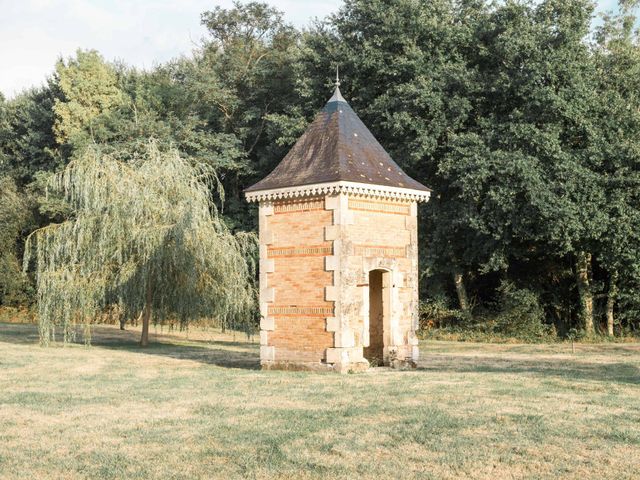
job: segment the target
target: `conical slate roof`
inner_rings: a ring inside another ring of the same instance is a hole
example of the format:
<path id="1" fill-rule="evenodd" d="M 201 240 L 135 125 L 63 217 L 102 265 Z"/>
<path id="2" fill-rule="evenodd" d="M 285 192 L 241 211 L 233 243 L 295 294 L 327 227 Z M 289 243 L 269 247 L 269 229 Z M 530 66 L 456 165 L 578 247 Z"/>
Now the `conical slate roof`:
<path id="1" fill-rule="evenodd" d="M 407 175 L 392 159 L 359 118 L 342 96 L 337 86 L 335 93 L 305 132 L 275 169 L 263 179 L 245 190 L 249 192 L 343 181 L 417 190 L 428 192 L 431 190 Z"/>

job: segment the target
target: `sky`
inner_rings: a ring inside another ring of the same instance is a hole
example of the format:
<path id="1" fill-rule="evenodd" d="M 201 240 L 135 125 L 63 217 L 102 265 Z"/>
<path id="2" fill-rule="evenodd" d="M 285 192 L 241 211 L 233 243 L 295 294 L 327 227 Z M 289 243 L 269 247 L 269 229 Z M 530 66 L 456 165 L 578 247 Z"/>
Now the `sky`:
<path id="1" fill-rule="evenodd" d="M 233 0 L 0 0 L 0 91 L 9 99 L 24 89 L 41 84 L 53 70 L 55 62 L 60 56 L 69 57 L 79 48 L 97 50 L 108 60 L 121 60 L 136 67 L 149 68 L 177 56 L 190 54 L 194 47 L 206 32 L 200 24 L 200 14 L 217 6 L 230 9 Z M 338 10 L 343 0 L 265 0 L 284 12 L 287 21 L 299 27 L 308 25 L 313 18 L 321 18 Z M 598 0 L 598 11 L 612 9 L 617 0 Z"/>

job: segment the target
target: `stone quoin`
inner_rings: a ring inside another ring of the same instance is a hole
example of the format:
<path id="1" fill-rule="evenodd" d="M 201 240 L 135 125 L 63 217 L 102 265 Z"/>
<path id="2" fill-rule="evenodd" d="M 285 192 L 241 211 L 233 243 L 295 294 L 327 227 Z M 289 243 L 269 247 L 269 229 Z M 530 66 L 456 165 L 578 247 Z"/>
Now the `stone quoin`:
<path id="1" fill-rule="evenodd" d="M 341 372 L 361 371 L 375 365 L 414 366 L 418 357 L 418 340 L 415 334 L 418 324 L 418 266 L 417 203 L 429 201 L 430 190 L 404 173 L 369 131 L 342 96 L 337 79 L 335 93 L 302 136 L 276 168 L 264 179 L 245 190 L 246 200 L 259 203 L 260 277 L 260 356 L 262 369 L 296 369 L 329 370 Z"/>

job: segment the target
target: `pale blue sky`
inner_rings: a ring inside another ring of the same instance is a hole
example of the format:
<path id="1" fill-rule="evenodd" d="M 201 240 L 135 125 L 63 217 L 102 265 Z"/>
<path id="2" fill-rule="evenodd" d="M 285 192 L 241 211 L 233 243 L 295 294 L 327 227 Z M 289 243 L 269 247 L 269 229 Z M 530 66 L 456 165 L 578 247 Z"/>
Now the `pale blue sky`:
<path id="1" fill-rule="evenodd" d="M 188 55 L 205 32 L 200 25 L 200 13 L 218 5 L 227 8 L 232 5 L 232 0 L 0 0 L 0 91 L 9 98 L 25 88 L 42 83 L 51 72 L 58 56 L 71 56 L 77 48 L 95 48 L 109 60 L 119 59 L 139 67 L 150 67 L 182 54 Z M 321 18 L 337 10 L 343 0 L 265 0 L 284 12 L 286 20 L 298 26 L 305 26 L 315 17 Z M 608 10 L 616 4 L 616 0 L 600 0 L 598 10 Z"/>

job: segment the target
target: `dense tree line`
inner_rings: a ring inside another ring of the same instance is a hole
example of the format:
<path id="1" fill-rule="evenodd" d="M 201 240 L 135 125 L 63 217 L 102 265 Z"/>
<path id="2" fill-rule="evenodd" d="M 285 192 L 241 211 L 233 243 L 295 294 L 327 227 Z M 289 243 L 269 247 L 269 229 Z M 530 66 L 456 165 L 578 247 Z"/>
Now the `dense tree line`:
<path id="1" fill-rule="evenodd" d="M 555 330 L 561 336 L 577 330 L 588 334 L 629 334 L 640 329 L 640 50 L 635 18 L 636 0 L 621 0 L 618 11 L 594 23 L 593 5 L 587 0 L 506 1 L 497 3 L 480 0 L 347 0 L 339 13 L 299 31 L 284 21 L 282 13 L 265 4 L 249 3 L 203 13 L 201 19 L 209 34 L 194 53 L 147 71 L 105 61 L 97 51 L 78 51 L 74 58 L 60 59 L 46 84 L 0 102 L 0 305 L 24 305 L 34 301 L 33 282 L 21 269 L 25 237 L 34 229 L 67 219 L 74 211 L 66 200 L 46 191 L 47 179 L 95 146 L 119 162 L 135 162 L 146 154 L 150 137 L 162 152 L 174 148 L 195 165 L 207 165 L 217 172 L 225 198 L 211 194 L 231 231 L 256 230 L 257 214 L 242 199 L 242 189 L 266 175 L 283 157 L 330 94 L 331 74 L 339 64 L 345 97 L 392 156 L 410 175 L 435 190 L 431 201 L 420 210 L 421 292 L 426 319 L 442 327 L 477 328 L 515 335 L 540 336 Z"/>

